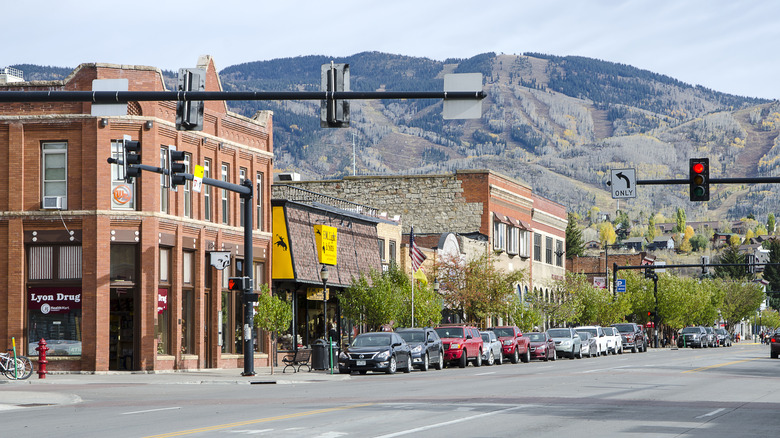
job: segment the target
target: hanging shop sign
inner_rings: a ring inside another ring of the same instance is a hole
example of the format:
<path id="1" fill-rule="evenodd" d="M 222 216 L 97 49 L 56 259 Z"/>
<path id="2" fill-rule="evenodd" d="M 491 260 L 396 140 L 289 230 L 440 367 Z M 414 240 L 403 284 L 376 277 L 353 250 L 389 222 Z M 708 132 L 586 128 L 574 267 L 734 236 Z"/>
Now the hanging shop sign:
<path id="1" fill-rule="evenodd" d="M 33 310 L 39 310 L 42 314 L 59 313 L 66 313 L 72 310 L 81 310 L 81 305 L 82 289 L 77 287 L 32 287 L 28 289 L 28 309 Z"/>
<path id="2" fill-rule="evenodd" d="M 316 243 L 319 263 L 329 265 L 337 265 L 337 228 L 325 225 L 313 225 Z"/>

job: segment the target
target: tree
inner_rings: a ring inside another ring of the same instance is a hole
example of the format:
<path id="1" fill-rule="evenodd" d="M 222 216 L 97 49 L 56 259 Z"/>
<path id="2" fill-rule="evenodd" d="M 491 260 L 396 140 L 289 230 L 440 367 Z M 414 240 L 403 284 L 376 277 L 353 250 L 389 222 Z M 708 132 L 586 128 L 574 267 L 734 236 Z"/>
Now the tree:
<path id="1" fill-rule="evenodd" d="M 565 231 L 566 239 L 566 258 L 571 259 L 575 256 L 582 256 L 584 253 L 584 243 L 582 237 L 582 232 L 578 226 L 575 214 L 569 211 L 568 218 L 568 223 Z"/>
<path id="2" fill-rule="evenodd" d="M 707 249 L 709 243 L 708 239 L 704 236 L 700 234 L 696 234 L 690 239 L 691 249 L 693 251 L 703 251 Z"/>
<path id="3" fill-rule="evenodd" d="M 721 312 L 721 316 L 727 323 L 728 329 L 735 323 L 740 321 L 754 314 L 759 308 L 765 297 L 762 287 L 757 283 L 738 281 L 725 281 L 720 283 L 723 293 L 723 297 L 719 308 Z"/>
<path id="4" fill-rule="evenodd" d="M 747 270 L 745 265 L 746 261 L 746 257 L 745 254 L 740 253 L 737 245 L 732 244 L 727 246 L 721 254 L 721 255 L 716 258 L 716 264 L 730 264 L 743 265 L 741 266 L 715 266 L 715 277 L 725 279 L 741 279 L 748 280 L 752 275 Z"/>
<path id="5" fill-rule="evenodd" d="M 650 217 L 648 221 L 648 227 L 647 232 L 645 236 L 649 242 L 651 242 L 655 239 L 656 235 L 655 217 Z"/>
<path id="6" fill-rule="evenodd" d="M 769 249 L 769 264 L 765 266 L 763 274 L 763 279 L 769 282 L 768 290 L 773 291 L 780 291 L 780 266 L 772 264 L 774 263 L 780 263 L 780 240 L 773 238 L 764 243 L 766 249 Z M 771 307 L 776 309 L 780 309 L 780 297 L 776 294 L 769 294 L 768 302 Z"/>
<path id="7" fill-rule="evenodd" d="M 382 324 L 386 324 L 396 319 L 401 303 L 396 294 L 395 286 L 389 278 L 378 272 L 371 270 L 368 277 L 362 275 L 353 281 L 351 285 L 338 294 L 343 316 L 358 324 L 365 324 L 369 330 L 378 330 Z"/>
<path id="8" fill-rule="evenodd" d="M 676 225 L 674 231 L 678 233 L 683 233 L 686 227 L 686 213 L 682 208 L 678 208 L 676 214 Z"/>
<path id="9" fill-rule="evenodd" d="M 769 213 L 767 217 L 767 230 L 768 234 L 774 234 L 776 225 L 775 219 L 775 215 L 773 213 Z"/>
<path id="10" fill-rule="evenodd" d="M 616 239 L 616 234 L 614 228 L 610 222 L 603 222 L 598 225 L 599 234 L 599 238 L 602 245 L 613 244 Z"/>
<path id="11" fill-rule="evenodd" d="M 258 300 L 256 308 L 257 312 L 254 317 L 254 325 L 259 328 L 270 332 L 273 342 L 273 351 L 276 351 L 276 343 L 278 333 L 283 332 L 289 329 L 293 318 L 292 304 L 287 302 L 276 296 L 270 294 L 267 284 L 263 284 L 258 294 Z M 273 375 L 273 364 L 270 371 Z"/>

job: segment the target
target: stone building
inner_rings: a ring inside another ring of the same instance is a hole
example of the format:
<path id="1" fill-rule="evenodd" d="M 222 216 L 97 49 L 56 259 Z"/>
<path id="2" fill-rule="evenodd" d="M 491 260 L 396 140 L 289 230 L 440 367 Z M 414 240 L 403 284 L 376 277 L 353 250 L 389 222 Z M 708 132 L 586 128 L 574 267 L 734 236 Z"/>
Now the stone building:
<path id="1" fill-rule="evenodd" d="M 0 274 L 5 279 L 0 287 L 0 342 L 8 346 L 14 337 L 23 355 L 38 356 L 34 348 L 41 337 L 49 343 L 49 370 L 162 370 L 196 368 L 239 368 L 242 363 L 243 301 L 238 293 L 227 289 L 227 277 L 241 272 L 245 263 L 252 263 L 257 286 L 270 280 L 270 187 L 273 157 L 271 112 L 258 112 L 252 119 L 229 112 L 224 101 L 205 102 L 203 131 L 176 131 L 176 102 L 128 102 L 125 115 L 105 116 L 89 102 L 0 103 L 0 152 L 3 156 L 0 189 Z M 124 182 L 121 166 L 107 164 L 106 158 L 121 156 L 123 136 L 140 141 L 142 164 L 164 167 L 168 148 L 184 151 L 189 173 L 195 164 L 204 166 L 204 176 L 235 183 L 247 178 L 255 183 L 254 224 L 243 224 L 239 194 L 204 185 L 200 194 L 188 183 L 171 192 L 159 174 L 144 171 L 133 183 Z M 93 81 L 112 80 L 125 81 L 128 91 L 167 91 L 161 70 L 151 67 L 93 63 L 80 65 L 65 80 L 0 83 L 0 91 L 93 91 Z M 198 67 L 206 70 L 205 91 L 222 90 L 212 58 L 200 57 Z M 230 266 L 221 272 L 210 265 L 210 253 L 217 250 L 229 252 Z M 267 365 L 268 338 L 257 333 L 256 365 Z M 244 260 L 243 225 L 253 228 L 253 260 Z"/>

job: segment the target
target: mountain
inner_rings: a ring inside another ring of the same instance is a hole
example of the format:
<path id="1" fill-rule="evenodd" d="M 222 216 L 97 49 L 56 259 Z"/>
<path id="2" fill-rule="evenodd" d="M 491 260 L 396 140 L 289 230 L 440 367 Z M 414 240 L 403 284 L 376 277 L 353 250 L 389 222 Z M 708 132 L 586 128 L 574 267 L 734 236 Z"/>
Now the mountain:
<path id="1" fill-rule="evenodd" d="M 528 53 L 517 55 L 485 53 L 470 58 L 439 60 L 365 51 L 348 57 L 308 56 L 253 62 L 227 67 L 219 73 L 224 90 L 289 91 L 320 90 L 320 65 L 331 62 L 350 64 L 351 91 L 442 91 L 444 73 L 482 72 L 486 94 L 481 120 L 443 121 L 441 100 L 359 100 L 350 102 L 351 127 L 347 129 L 322 129 L 319 124 L 319 101 L 245 101 L 228 103 L 233 111 L 249 116 L 262 109 L 274 110 L 275 168 L 284 171 L 297 171 L 307 178 L 336 178 L 353 174 L 353 149 L 357 175 L 441 173 L 463 168 L 488 168 L 531 184 L 536 192 L 583 214 L 595 206 L 610 212 L 616 207 L 606 184 L 611 169 L 635 168 L 638 179 L 687 179 L 689 157 L 710 157 L 712 178 L 774 176 L 780 174 L 780 102 L 730 95 L 629 66 L 589 58 Z M 619 207 L 633 217 L 660 212 L 670 218 L 678 207 L 685 208 L 689 220 L 737 219 L 751 214 L 763 222 L 768 213 L 780 214 L 780 189 L 772 185 L 714 185 L 709 203 L 689 203 L 687 185 L 641 186 L 637 198 L 620 202 Z"/>

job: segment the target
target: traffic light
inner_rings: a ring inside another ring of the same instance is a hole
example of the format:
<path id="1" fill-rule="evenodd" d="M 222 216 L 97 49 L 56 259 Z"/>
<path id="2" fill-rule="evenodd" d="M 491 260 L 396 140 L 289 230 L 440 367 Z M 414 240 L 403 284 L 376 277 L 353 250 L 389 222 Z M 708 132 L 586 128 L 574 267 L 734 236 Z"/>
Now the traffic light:
<path id="1" fill-rule="evenodd" d="M 186 166 L 184 162 L 185 154 L 183 151 L 179 151 L 168 148 L 168 161 L 167 159 L 168 166 L 169 187 L 170 187 L 176 190 L 176 186 L 185 184 L 186 180 L 185 174 L 186 170 Z"/>
<path id="2" fill-rule="evenodd" d="M 709 187 L 709 158 L 692 158 L 690 161 L 689 171 L 690 169 L 690 178 L 689 182 L 690 188 L 690 201 L 694 201 L 698 202 L 705 201 L 709 201 L 710 196 Z"/>
<path id="3" fill-rule="evenodd" d="M 651 311 L 648 311 L 647 314 L 648 314 L 648 318 L 653 318 L 655 316 L 655 312 Z"/>
<path id="4" fill-rule="evenodd" d="M 132 183 L 134 178 L 139 176 L 141 170 L 134 166 L 141 163 L 141 145 L 139 141 L 132 140 L 130 136 L 126 135 L 123 138 L 122 155 L 124 180 L 128 183 Z"/>
<path id="5" fill-rule="evenodd" d="M 330 98 L 321 100 L 321 127 L 325 128 L 329 127 L 334 128 L 348 128 L 350 123 L 349 104 L 349 100 L 338 100 Z M 321 65 L 321 87 L 322 91 L 331 92 L 337 92 L 350 91 L 350 83 L 349 64 L 336 64 L 332 63 Z"/>
<path id="6" fill-rule="evenodd" d="M 228 277 L 228 289 L 235 291 L 243 291 L 247 289 L 251 290 L 251 282 L 249 277 Z"/>
<path id="7" fill-rule="evenodd" d="M 178 101 L 176 112 L 176 130 L 183 130 L 201 131 L 203 128 L 204 106 L 204 101 Z M 205 91 L 205 79 L 206 73 L 205 69 L 183 69 L 179 69 L 178 80 L 178 91 L 182 92 L 193 91 Z"/>

